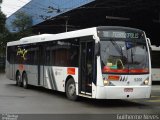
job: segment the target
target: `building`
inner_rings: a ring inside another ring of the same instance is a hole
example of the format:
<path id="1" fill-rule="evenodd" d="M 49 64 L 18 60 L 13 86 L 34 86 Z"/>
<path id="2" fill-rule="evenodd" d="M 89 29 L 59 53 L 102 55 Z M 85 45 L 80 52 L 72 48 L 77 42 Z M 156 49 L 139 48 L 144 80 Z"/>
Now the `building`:
<path id="1" fill-rule="evenodd" d="M 33 28 L 34 33 L 38 34 L 39 33 L 55 33 L 74 30 L 84 28 L 96 26 L 103 26 L 107 25 L 108 26 L 113 25 L 133 27 L 141 29 L 145 31 L 146 31 L 147 35 L 151 40 L 152 44 L 160 45 L 160 42 L 157 41 L 160 39 L 159 33 L 160 25 L 160 1 L 158 0 L 33 0 L 28 3 L 28 4 L 24 6 L 15 13 L 8 18 L 6 22 L 6 25 L 10 31 L 15 31 L 11 24 L 12 22 L 15 18 L 15 14 L 18 12 L 22 11 L 26 13 L 31 16 L 32 16 L 33 24 L 32 28 Z"/>

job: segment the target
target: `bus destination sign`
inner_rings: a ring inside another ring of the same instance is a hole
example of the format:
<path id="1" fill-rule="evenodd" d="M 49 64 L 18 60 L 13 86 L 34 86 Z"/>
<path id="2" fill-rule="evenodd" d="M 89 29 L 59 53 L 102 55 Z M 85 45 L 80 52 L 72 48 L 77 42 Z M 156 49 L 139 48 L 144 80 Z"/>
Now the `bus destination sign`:
<path id="1" fill-rule="evenodd" d="M 102 34 L 101 32 L 102 37 L 113 38 L 127 38 L 136 39 L 140 38 L 140 34 L 136 32 L 131 32 L 117 31 L 102 31 Z"/>

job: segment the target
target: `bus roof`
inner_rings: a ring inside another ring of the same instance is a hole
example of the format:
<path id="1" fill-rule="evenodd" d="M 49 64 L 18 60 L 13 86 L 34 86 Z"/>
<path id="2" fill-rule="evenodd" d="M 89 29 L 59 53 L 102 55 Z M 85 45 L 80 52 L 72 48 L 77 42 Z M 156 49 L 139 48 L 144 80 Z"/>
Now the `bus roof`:
<path id="1" fill-rule="evenodd" d="M 44 34 L 32 36 L 21 38 L 20 40 L 16 41 L 9 42 L 8 41 L 7 46 L 11 46 L 25 44 L 36 43 L 50 41 L 65 39 L 80 37 L 93 35 L 97 36 L 97 29 L 99 30 L 108 29 L 112 29 L 127 30 L 135 30 L 141 32 L 142 32 L 141 30 L 127 27 L 115 26 L 101 26 L 99 27 L 95 27 L 84 29 L 73 31 L 61 33 L 55 34 Z"/>
<path id="2" fill-rule="evenodd" d="M 57 40 L 66 39 L 80 37 L 86 36 L 95 35 L 97 34 L 96 29 L 96 27 L 92 27 L 94 28 L 90 28 L 79 30 L 68 32 L 61 33 L 57 34 L 45 34 L 37 35 L 33 36 L 25 37 L 17 41 L 9 42 L 8 41 L 7 46 L 11 46 L 24 44 L 35 43 L 50 41 Z"/>

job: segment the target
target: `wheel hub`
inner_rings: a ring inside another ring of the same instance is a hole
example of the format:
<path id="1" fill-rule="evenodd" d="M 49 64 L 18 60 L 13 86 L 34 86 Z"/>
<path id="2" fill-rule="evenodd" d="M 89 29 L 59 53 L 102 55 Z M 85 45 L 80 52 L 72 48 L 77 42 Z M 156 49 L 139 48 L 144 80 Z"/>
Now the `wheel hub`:
<path id="1" fill-rule="evenodd" d="M 75 89 L 76 91 L 75 86 L 74 84 L 70 84 L 68 88 L 68 92 L 70 96 L 73 96 L 75 93 Z"/>

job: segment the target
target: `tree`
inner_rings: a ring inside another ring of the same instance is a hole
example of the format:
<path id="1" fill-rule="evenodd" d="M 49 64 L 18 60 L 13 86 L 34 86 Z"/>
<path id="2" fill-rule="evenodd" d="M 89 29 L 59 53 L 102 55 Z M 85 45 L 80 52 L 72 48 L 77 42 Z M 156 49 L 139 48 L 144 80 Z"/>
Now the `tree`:
<path id="1" fill-rule="evenodd" d="M 3 33 L 5 29 L 5 22 L 6 18 L 4 14 L 0 11 L 0 33 Z"/>
<path id="2" fill-rule="evenodd" d="M 24 12 L 19 12 L 15 14 L 15 18 L 16 17 L 14 21 L 13 20 L 12 25 L 15 29 L 16 30 L 18 30 L 18 32 L 23 31 L 28 28 L 32 26 L 32 17 L 27 14 Z"/>
<path id="3" fill-rule="evenodd" d="M 25 29 L 31 26 L 32 24 L 32 18 L 23 12 L 19 13 L 16 14 L 16 18 L 14 22 L 13 20 L 13 25 L 14 23 L 15 27 L 20 31 L 16 33 L 11 33 L 6 29 L 5 24 L 6 17 L 1 11 L 1 7 L 0 10 L 0 58 L 1 56 L 5 56 L 5 54 L 6 46 L 7 42 L 12 41 L 19 40 L 20 38 L 28 36 L 33 35 L 32 33 L 32 29 L 31 28 L 29 29 Z M 2 1 L 3 0 L 0 0 L 0 4 Z"/>
<path id="4" fill-rule="evenodd" d="M 7 32 L 7 29 L 5 27 L 5 23 L 6 17 L 2 12 L 0 7 L 0 56 L 4 55 L 5 51 L 4 53 L 5 46 L 4 42 L 5 44 L 4 40 L 4 37 Z M 2 2 L 2 0 L 0 0 L 0 5 Z"/>
<path id="5" fill-rule="evenodd" d="M 1 35 L 4 30 L 5 26 L 5 22 L 6 18 L 4 14 L 3 14 L 1 10 L 1 5 L 0 7 L 0 34 L 1 32 Z M 0 0 L 0 5 L 2 2 L 2 0 Z"/>

